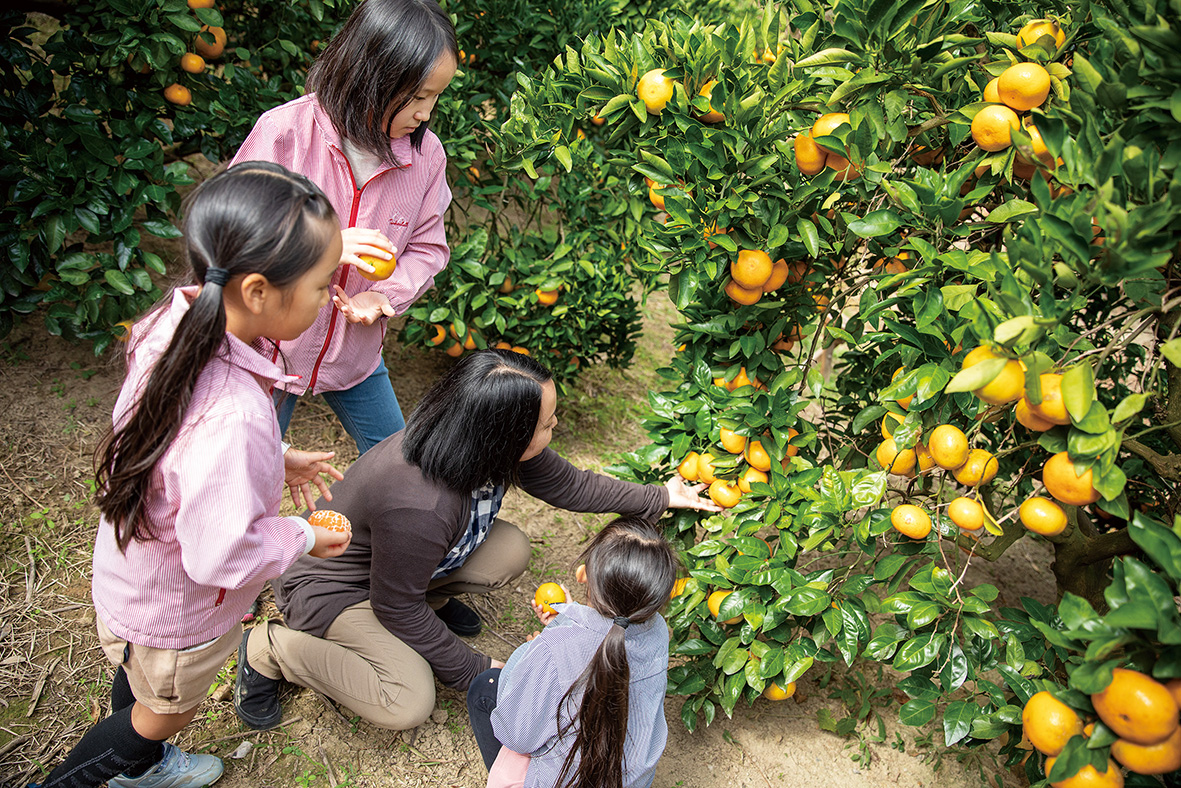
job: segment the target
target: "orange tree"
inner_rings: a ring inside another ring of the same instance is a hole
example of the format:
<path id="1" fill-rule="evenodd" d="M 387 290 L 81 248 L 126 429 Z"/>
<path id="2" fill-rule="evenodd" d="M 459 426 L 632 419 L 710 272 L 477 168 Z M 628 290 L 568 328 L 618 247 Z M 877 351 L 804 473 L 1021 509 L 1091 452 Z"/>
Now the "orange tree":
<path id="1" fill-rule="evenodd" d="M 9 34 L 0 49 L 0 177 L 6 197 L 0 216 L 6 260 L 0 268 L 0 335 L 9 332 L 15 319 L 39 309 L 49 333 L 92 340 L 99 353 L 119 331 L 114 325 L 142 311 L 160 295 L 151 275 L 165 273 L 165 261 L 143 243 L 147 236 L 176 237 L 172 217 L 179 204 L 178 187 L 191 182 L 186 156 L 199 152 L 215 162 L 231 154 L 262 110 L 293 97 L 313 56 L 308 42 L 328 38 L 333 22 L 324 15 L 339 3 L 283 4 L 264 15 L 238 2 L 191 9 L 185 0 L 36 5 L 57 15 L 27 15 L 13 6 L 1 13 Z"/>
<path id="2" fill-rule="evenodd" d="M 1135 665 L 1161 680 L 1178 676 L 1174 631 L 1153 618 L 1120 619 L 1120 610 L 1173 607 L 1160 590 L 1176 586 L 1151 563 L 1117 556 L 1147 550 L 1126 523 L 1135 511 L 1173 518 L 1181 428 L 1177 291 L 1172 289 L 1179 232 L 1174 157 L 1181 131 L 1175 111 L 1176 14 L 1162 3 L 1089 7 L 1046 20 L 1013 6 L 840 1 L 823 11 L 802 0 L 787 15 L 773 5 L 756 21 L 736 25 L 678 16 L 629 36 L 612 31 L 588 36 L 520 87 L 498 142 L 501 167 L 577 169 L 582 164 L 564 144 L 588 118 L 604 118 L 606 161 L 648 212 L 626 243 L 645 252 L 635 265 L 668 276 L 669 294 L 682 316 L 664 390 L 651 395 L 650 445 L 628 458 L 618 472 L 647 481 L 677 470 L 708 484 L 724 515 L 677 515 L 667 528 L 683 549 L 689 576 L 668 608 L 678 661 L 669 674 L 689 727 L 761 694 L 778 699 L 817 662 L 878 662 L 900 672 L 901 720 L 923 726 L 941 718 L 945 744 L 978 745 L 1019 730 L 1022 707 L 1040 689 L 1069 686 L 1081 669 L 1086 692 L 1101 692 L 1115 664 Z M 998 589 L 966 580 L 968 563 L 995 559 L 1023 539 L 1049 541 L 1062 609 L 1026 599 L 1019 608 L 997 608 Z M 1111 636 L 1092 649 L 1085 629 L 1111 604 Z M 1101 768 L 1113 741 L 1091 736 L 1083 750 Z M 1072 753 L 1054 773 L 1056 782 L 1083 768 L 1083 757 Z M 1028 759 L 1029 776 L 1041 777 L 1045 762 Z M 1085 716 L 1089 703 L 1078 694 L 1066 696 Z M 1019 761 L 1019 734 L 1003 750 Z"/>

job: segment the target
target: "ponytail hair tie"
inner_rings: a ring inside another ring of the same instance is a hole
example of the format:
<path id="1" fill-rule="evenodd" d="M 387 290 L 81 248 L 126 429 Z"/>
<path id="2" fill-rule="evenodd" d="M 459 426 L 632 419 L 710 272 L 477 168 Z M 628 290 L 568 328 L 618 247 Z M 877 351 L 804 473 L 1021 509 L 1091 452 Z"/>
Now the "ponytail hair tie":
<path id="1" fill-rule="evenodd" d="M 204 279 L 204 283 L 223 287 L 231 278 L 230 272 L 226 269 L 222 268 L 216 268 L 211 266 L 206 269 Z"/>
<path id="2" fill-rule="evenodd" d="M 631 622 L 629 618 L 625 616 L 618 616 L 613 619 L 613 623 L 626 630 Z"/>

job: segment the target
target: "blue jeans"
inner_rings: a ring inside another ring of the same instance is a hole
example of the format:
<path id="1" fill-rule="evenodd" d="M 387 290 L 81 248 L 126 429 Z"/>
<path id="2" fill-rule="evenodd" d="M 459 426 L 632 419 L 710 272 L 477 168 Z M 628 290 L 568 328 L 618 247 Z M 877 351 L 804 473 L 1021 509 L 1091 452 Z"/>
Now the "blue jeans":
<path id="1" fill-rule="evenodd" d="M 476 676 L 470 684 L 467 696 L 467 703 L 470 722 L 483 759 L 489 770 L 496 759 L 502 745 L 496 738 L 491 723 L 490 716 L 497 704 L 497 690 L 499 677 L 501 672 L 501 668 L 491 668 Z"/>
<path id="2" fill-rule="evenodd" d="M 357 444 L 359 454 L 363 454 L 370 448 L 405 427 L 405 422 L 384 361 L 380 359 L 377 367 L 370 376 L 350 389 L 323 392 L 322 396 L 338 417 L 346 430 Z M 298 397 L 275 388 L 274 395 L 281 430 L 285 434 L 290 423 Z"/>

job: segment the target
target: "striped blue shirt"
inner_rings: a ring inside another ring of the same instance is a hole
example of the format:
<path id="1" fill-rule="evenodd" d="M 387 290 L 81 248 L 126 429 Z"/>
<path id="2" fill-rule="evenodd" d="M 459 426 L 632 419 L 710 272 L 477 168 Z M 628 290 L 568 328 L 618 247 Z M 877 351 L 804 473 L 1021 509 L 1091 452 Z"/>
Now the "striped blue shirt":
<path id="1" fill-rule="evenodd" d="M 523 788 L 553 788 L 573 742 L 573 733 L 559 740 L 557 711 L 563 696 L 584 672 L 611 626 L 611 620 L 588 607 L 573 602 L 553 605 L 560 613 L 535 639 L 517 648 L 506 663 L 499 680 L 496 706 L 491 719 L 497 739 L 507 748 L 532 757 Z M 657 614 L 646 622 L 628 626 L 624 636 L 630 672 L 627 734 L 625 742 L 624 788 L 645 788 L 650 785 L 668 738 L 664 710 L 668 662 L 668 628 L 663 618 Z M 573 694 L 573 709 L 580 707 L 582 691 Z"/>

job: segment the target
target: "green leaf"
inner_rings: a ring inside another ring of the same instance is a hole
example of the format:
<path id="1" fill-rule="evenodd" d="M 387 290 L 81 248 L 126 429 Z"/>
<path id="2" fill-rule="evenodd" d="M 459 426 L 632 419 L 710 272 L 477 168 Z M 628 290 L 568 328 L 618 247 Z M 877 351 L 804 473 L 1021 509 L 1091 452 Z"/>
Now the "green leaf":
<path id="1" fill-rule="evenodd" d="M 917 669 L 929 664 L 937 658 L 941 639 L 932 634 L 926 634 L 911 639 L 901 646 L 893 662 L 893 667 L 900 671 L 909 671 Z"/>
<path id="2" fill-rule="evenodd" d="M 1162 526 L 1148 518 L 1140 512 L 1136 512 L 1129 524 L 1129 534 L 1133 540 L 1146 554 L 1154 562 L 1159 566 L 1175 581 L 1181 581 L 1181 538 L 1171 530 Z"/>
<path id="3" fill-rule="evenodd" d="M 974 391 L 988 384 L 1001 373 L 1008 361 L 1006 358 L 992 358 L 980 362 L 957 373 L 946 386 L 945 391 L 951 393 Z"/>
<path id="4" fill-rule="evenodd" d="M 1095 397 L 1094 374 L 1092 367 L 1088 362 L 1084 361 L 1069 367 L 1063 374 L 1061 385 L 1061 391 L 1064 404 L 1073 421 L 1081 421 L 1087 414 Z"/>
<path id="5" fill-rule="evenodd" d="M 1126 396 L 1117 406 L 1111 418 L 1112 421 L 1116 423 L 1123 421 L 1139 413 L 1144 407 L 1148 400 L 1148 395 L 1140 393 L 1134 393 Z"/>
<path id="6" fill-rule="evenodd" d="M 1039 212 L 1037 206 L 1024 200 L 1014 199 L 1008 201 L 989 213 L 987 221 L 995 224 L 1006 223 L 1025 215 Z"/>
<path id="7" fill-rule="evenodd" d="M 936 707 L 934 703 L 927 700 L 915 698 L 902 705 L 899 711 L 899 719 L 903 724 L 915 727 L 925 726 L 935 719 Z"/>
<path id="8" fill-rule="evenodd" d="M 808 219 L 800 218 L 797 222 L 797 230 L 801 239 L 811 256 L 815 258 L 819 255 L 820 249 L 819 235 L 816 226 Z"/>
<path id="9" fill-rule="evenodd" d="M 979 716 L 980 710 L 975 704 L 969 701 L 954 701 L 949 703 L 943 714 L 944 732 L 945 737 L 944 746 L 951 746 L 967 737 L 971 731 L 974 720 Z"/>
<path id="10" fill-rule="evenodd" d="M 567 173 L 572 171 L 572 158 L 571 153 L 568 147 L 564 145 L 559 145 L 554 150 L 554 154 Z"/>
<path id="11" fill-rule="evenodd" d="M 849 230 L 862 238 L 876 237 L 889 234 L 895 231 L 902 223 L 898 214 L 888 209 L 882 209 L 870 213 L 860 219 L 848 223 Z"/>
<path id="12" fill-rule="evenodd" d="M 126 295 L 130 295 L 134 294 L 135 290 L 125 274 L 115 269 L 109 269 L 104 272 L 104 277 L 108 284 L 118 291 Z"/>
<path id="13" fill-rule="evenodd" d="M 1181 337 L 1169 341 L 1160 346 L 1161 353 L 1175 366 L 1181 366 Z"/>

